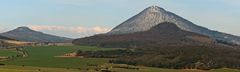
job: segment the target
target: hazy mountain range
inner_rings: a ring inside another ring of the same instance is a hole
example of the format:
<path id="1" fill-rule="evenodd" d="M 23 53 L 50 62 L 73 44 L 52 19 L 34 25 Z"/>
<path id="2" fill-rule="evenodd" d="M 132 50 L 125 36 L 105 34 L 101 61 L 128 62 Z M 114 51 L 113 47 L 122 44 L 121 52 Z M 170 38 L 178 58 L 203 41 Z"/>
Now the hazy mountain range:
<path id="1" fill-rule="evenodd" d="M 15 29 L 7 32 L 1 33 L 0 35 L 6 37 L 17 40 L 21 41 L 32 42 L 64 42 L 71 41 L 71 40 L 70 38 L 62 37 L 57 36 L 43 33 L 38 31 L 35 31 L 27 27 L 19 27 Z"/>
<path id="2" fill-rule="evenodd" d="M 0 34 L 0 40 L 14 40 L 9 38 L 7 38 L 9 37 L 1 36 Z"/>

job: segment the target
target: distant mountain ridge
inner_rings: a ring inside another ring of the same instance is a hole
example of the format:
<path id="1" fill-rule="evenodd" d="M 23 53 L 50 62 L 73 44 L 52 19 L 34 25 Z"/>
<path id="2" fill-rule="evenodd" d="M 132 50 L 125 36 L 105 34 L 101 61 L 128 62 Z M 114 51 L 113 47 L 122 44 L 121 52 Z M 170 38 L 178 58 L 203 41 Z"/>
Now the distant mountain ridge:
<path id="1" fill-rule="evenodd" d="M 105 34 L 108 35 L 112 35 L 125 34 L 137 32 L 146 31 L 159 24 L 165 22 L 170 22 L 175 24 L 180 28 L 183 30 L 184 30 L 201 34 L 208 36 L 215 39 L 219 41 L 223 41 L 224 42 L 236 44 L 240 45 L 240 37 L 225 33 L 214 31 L 207 29 L 207 28 L 196 25 L 193 23 L 171 12 L 167 11 L 164 9 L 160 7 L 156 6 L 152 6 L 147 8 L 138 14 L 129 19 L 121 24 L 117 26 L 109 32 Z"/>
<path id="2" fill-rule="evenodd" d="M 13 40 L 13 39 L 3 36 L 0 35 L 0 40 Z"/>
<path id="3" fill-rule="evenodd" d="M 62 37 L 57 36 L 43 33 L 41 32 L 35 31 L 27 27 L 19 27 L 15 29 L 4 33 L 1 33 L 0 35 L 13 39 L 19 40 L 19 41 L 34 42 L 64 42 L 72 40 L 70 38 Z"/>

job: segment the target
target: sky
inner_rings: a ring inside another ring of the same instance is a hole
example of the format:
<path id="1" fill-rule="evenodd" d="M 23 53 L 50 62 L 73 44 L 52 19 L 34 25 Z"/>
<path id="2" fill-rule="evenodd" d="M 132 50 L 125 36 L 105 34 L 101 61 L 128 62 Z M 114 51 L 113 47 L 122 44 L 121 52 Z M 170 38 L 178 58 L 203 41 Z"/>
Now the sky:
<path id="1" fill-rule="evenodd" d="M 159 6 L 184 18 L 198 25 L 209 28 L 209 29 L 227 33 L 240 36 L 240 0 L 0 0 L 0 32 L 5 32 L 16 28 L 22 26 L 27 26 L 35 30 L 43 32 L 49 34 L 72 38 L 77 38 L 89 36 L 96 34 L 108 32 L 109 31 L 116 26 L 120 24 L 129 18 L 137 14 L 146 8 L 150 6 L 155 5 Z"/>

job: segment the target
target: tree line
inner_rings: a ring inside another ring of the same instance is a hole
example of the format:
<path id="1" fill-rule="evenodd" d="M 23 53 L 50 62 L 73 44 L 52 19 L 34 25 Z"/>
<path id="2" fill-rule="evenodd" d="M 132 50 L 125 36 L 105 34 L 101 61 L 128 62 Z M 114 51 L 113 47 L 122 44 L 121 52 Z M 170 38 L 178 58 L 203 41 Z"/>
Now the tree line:
<path id="1" fill-rule="evenodd" d="M 124 50 L 104 51 L 94 51 L 96 52 L 90 51 L 85 51 L 87 52 L 82 51 L 78 51 L 78 53 L 76 54 L 86 57 L 105 58 L 114 58 L 108 62 L 121 64 L 138 65 L 142 65 L 146 66 L 163 68 L 180 69 L 200 69 L 205 70 L 221 68 L 240 68 L 240 50 L 238 49 L 227 48 L 223 48 L 219 46 L 193 46 L 189 45 L 187 46 L 163 46 L 155 48 L 154 47 L 150 48 L 128 48 Z"/>

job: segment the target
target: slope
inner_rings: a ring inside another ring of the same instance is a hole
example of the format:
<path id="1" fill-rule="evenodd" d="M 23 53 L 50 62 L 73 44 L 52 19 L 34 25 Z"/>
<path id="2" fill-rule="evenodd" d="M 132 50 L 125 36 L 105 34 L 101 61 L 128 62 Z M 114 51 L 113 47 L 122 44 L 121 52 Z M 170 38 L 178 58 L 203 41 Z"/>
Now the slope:
<path id="1" fill-rule="evenodd" d="M 18 28 L 11 31 L 6 32 L 1 34 L 0 35 L 14 39 L 22 41 L 33 42 L 64 42 L 72 39 L 69 38 L 61 37 L 48 34 L 47 34 L 40 32 L 29 29 L 31 28 L 25 27 L 18 27 Z"/>

